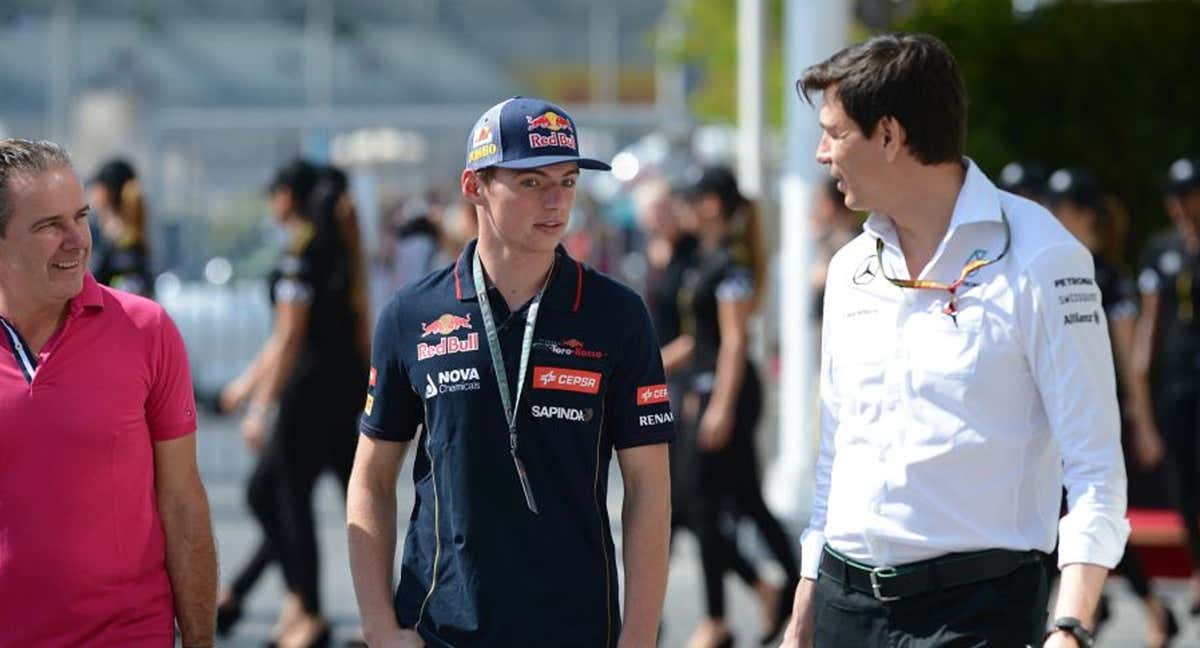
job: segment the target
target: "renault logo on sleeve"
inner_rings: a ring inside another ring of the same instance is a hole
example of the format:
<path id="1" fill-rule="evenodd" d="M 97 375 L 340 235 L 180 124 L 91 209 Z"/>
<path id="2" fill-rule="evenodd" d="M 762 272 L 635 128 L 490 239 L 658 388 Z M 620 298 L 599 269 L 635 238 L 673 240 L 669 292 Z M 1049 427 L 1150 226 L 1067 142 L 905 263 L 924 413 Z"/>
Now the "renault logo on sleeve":
<path id="1" fill-rule="evenodd" d="M 875 278 L 879 270 L 876 257 L 875 255 L 870 255 L 859 265 L 852 276 L 852 280 L 855 285 L 866 285 L 872 282 Z"/>

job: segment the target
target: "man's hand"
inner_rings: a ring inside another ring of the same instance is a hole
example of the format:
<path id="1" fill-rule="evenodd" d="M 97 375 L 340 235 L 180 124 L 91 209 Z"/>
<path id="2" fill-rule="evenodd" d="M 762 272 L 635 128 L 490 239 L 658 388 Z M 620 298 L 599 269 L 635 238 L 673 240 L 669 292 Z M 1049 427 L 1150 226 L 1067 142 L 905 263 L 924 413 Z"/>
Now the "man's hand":
<path id="1" fill-rule="evenodd" d="M 1142 416 L 1135 419 L 1133 439 L 1135 456 L 1139 467 L 1145 470 L 1150 470 L 1158 466 L 1164 457 L 1165 449 L 1160 435 L 1152 418 Z"/>
<path id="2" fill-rule="evenodd" d="M 418 633 L 411 629 L 397 628 L 395 632 L 381 639 L 368 642 L 371 648 L 422 648 L 426 645 Z"/>
<path id="3" fill-rule="evenodd" d="M 728 410 L 723 407 L 714 406 L 710 404 L 706 409 L 700 423 L 698 437 L 698 443 L 701 449 L 710 452 L 716 452 L 722 450 L 729 444 L 733 429 L 733 419 Z"/>
<path id="4" fill-rule="evenodd" d="M 795 590 L 792 616 L 785 632 L 783 641 L 780 648 L 812 648 L 815 625 L 815 597 L 816 581 L 803 577 Z"/>
<path id="5" fill-rule="evenodd" d="M 1058 631 L 1049 635 L 1043 644 L 1043 648 L 1079 648 L 1079 644 L 1075 637 L 1069 633 L 1064 631 Z"/>
<path id="6" fill-rule="evenodd" d="M 244 417 L 241 423 L 241 430 L 244 441 L 248 447 L 257 453 L 261 453 L 265 447 L 268 435 L 266 410 L 252 408 Z"/>
<path id="7" fill-rule="evenodd" d="M 222 389 L 218 399 L 220 410 L 225 413 L 231 412 L 241 407 L 248 399 L 252 392 L 253 385 L 239 377 L 239 378 L 232 381 Z"/>

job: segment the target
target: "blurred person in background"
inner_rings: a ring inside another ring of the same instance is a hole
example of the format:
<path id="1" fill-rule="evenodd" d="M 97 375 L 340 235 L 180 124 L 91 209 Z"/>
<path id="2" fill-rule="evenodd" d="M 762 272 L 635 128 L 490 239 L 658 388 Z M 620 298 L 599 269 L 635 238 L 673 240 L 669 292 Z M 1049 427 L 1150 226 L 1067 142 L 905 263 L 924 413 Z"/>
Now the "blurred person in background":
<path id="1" fill-rule="evenodd" d="M 404 202 L 400 209 L 393 212 L 393 249 L 390 254 L 392 268 L 391 293 L 426 275 L 436 267 L 440 257 L 442 233 L 438 223 L 440 210 L 435 202 L 418 196 Z"/>
<path id="2" fill-rule="evenodd" d="M 1042 195 L 1048 208 L 1070 233 L 1092 252 L 1095 266 L 1095 282 L 1100 291 L 1099 304 L 1106 316 L 1112 345 L 1123 418 L 1123 446 L 1132 500 L 1139 478 L 1147 479 L 1163 458 L 1163 445 L 1156 431 L 1143 425 L 1136 425 L 1132 414 L 1137 408 L 1128 402 L 1134 391 L 1133 351 L 1138 305 L 1135 283 L 1111 260 L 1114 238 L 1111 234 L 1120 215 L 1119 205 L 1103 196 L 1100 186 L 1093 175 L 1082 169 L 1058 169 L 1050 175 Z M 1132 589 L 1143 601 L 1148 622 L 1147 646 L 1154 648 L 1165 646 L 1178 632 L 1178 623 L 1170 609 L 1153 593 L 1142 562 L 1133 547 L 1128 547 L 1114 571 L 1127 579 Z M 1070 294 L 1063 299 L 1089 299 L 1092 294 Z M 1101 602 L 1099 616 L 1104 617 L 1108 604 Z"/>
<path id="3" fill-rule="evenodd" d="M 147 297 L 152 297 L 153 279 L 147 242 L 148 216 L 141 185 L 131 165 L 123 159 L 113 159 L 103 164 L 89 184 L 89 202 L 96 214 L 99 237 L 96 243 L 92 268 L 95 279 L 103 285 Z"/>
<path id="4" fill-rule="evenodd" d="M 265 541 L 222 602 L 234 617 L 240 614 L 241 597 L 265 562 L 278 558 L 290 594 L 273 633 L 277 645 L 283 648 L 326 645 L 332 632 L 321 612 L 318 552 L 311 499 L 317 478 L 327 469 L 346 487 L 357 439 L 356 419 L 366 375 L 368 351 L 367 309 L 362 254 L 356 215 L 348 192 L 346 175 L 333 167 L 320 168 L 298 159 L 281 168 L 271 185 L 271 209 L 291 238 L 268 284 L 276 318 L 270 338 L 250 366 L 222 393 L 222 406 L 228 410 L 249 403 L 241 426 L 247 444 L 261 455 L 249 485 L 248 501 L 264 532 Z"/>
<path id="5" fill-rule="evenodd" d="M 444 210 L 440 229 L 441 233 L 440 249 L 438 255 L 437 267 L 442 267 L 454 262 L 458 255 L 468 242 L 478 237 L 478 221 L 474 206 L 467 201 L 459 200 Z"/>
<path id="6" fill-rule="evenodd" d="M 790 609 L 789 596 L 800 576 L 791 541 L 762 498 L 756 439 L 763 403 L 762 388 L 757 369 L 749 357 L 748 325 L 759 300 L 765 267 L 756 205 L 741 195 L 732 172 L 724 167 L 709 167 L 687 191 L 699 244 L 694 262 L 683 274 L 679 293 L 681 339 L 676 342 L 686 355 L 688 385 L 682 408 L 681 460 L 689 525 L 699 538 L 704 579 L 707 616 L 689 640 L 688 648 L 710 648 L 732 646 L 734 639 L 726 621 L 723 577 L 728 570 L 739 569 L 736 547 L 724 527 L 728 518 L 749 517 L 785 573 L 786 583 L 774 585 L 752 573 L 741 575 L 751 584 L 763 607 L 764 644 L 774 639 L 782 629 Z"/>
<path id="7" fill-rule="evenodd" d="M 175 645 L 177 624 L 183 648 L 212 647 L 217 568 L 207 498 L 196 461 L 196 414 L 186 350 L 175 324 L 160 306 L 146 299 L 100 285 L 86 269 L 93 248 L 84 189 L 65 150 L 52 142 L 0 139 L 0 646 L 17 648 L 63 646 L 168 648 Z"/>
<path id="8" fill-rule="evenodd" d="M 1200 312 L 1197 308 L 1200 290 L 1200 159 L 1183 157 L 1169 167 L 1166 187 L 1165 206 L 1174 227 L 1172 231 L 1155 236 L 1147 244 L 1137 281 L 1142 300 L 1142 310 L 1137 326 L 1134 359 L 1136 374 L 1134 405 L 1139 406 L 1135 414 L 1138 427 L 1156 430 L 1165 445 L 1165 464 L 1170 491 L 1183 520 L 1193 572 L 1191 579 L 1191 615 L 1200 615 Z"/>
<path id="9" fill-rule="evenodd" d="M 825 286 L 829 262 L 837 251 L 861 233 L 862 229 L 862 220 L 856 213 L 845 206 L 843 193 L 837 189 L 837 180 L 829 179 L 824 183 L 815 200 L 812 212 L 812 227 L 817 239 L 817 258 L 811 274 L 811 282 L 814 298 L 811 311 L 815 319 L 819 324 L 822 314 Z"/>
<path id="10" fill-rule="evenodd" d="M 673 412 L 681 411 L 682 398 L 688 384 L 688 366 L 694 338 L 681 332 L 680 297 L 684 275 L 695 264 L 699 243 L 694 233 L 695 221 L 693 210 L 683 202 L 683 196 L 663 179 L 649 180 L 635 189 L 633 198 L 638 224 L 646 238 L 647 276 L 645 296 L 661 347 Z M 694 454 L 694 443 L 677 442 L 670 445 L 672 497 L 671 527 L 673 532 L 681 528 L 689 528 L 689 490 L 684 472 L 689 464 L 689 454 Z M 757 570 L 735 544 L 736 519 L 730 524 L 722 524 L 721 529 L 732 564 L 731 569 L 748 585 L 769 596 L 769 585 L 760 580 Z M 768 615 L 767 624 L 772 623 L 773 616 Z"/>
<path id="11" fill-rule="evenodd" d="M 1002 168 L 997 180 L 996 187 L 1039 203 L 1044 203 L 1047 177 L 1045 166 L 1037 162 L 1019 162 L 1015 161 L 1007 164 Z"/>

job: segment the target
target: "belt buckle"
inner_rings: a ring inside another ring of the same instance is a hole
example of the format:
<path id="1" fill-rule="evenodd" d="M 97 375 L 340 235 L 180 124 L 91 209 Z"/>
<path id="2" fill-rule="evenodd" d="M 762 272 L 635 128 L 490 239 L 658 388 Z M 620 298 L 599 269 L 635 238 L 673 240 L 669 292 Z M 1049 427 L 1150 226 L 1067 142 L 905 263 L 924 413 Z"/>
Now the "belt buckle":
<path id="1" fill-rule="evenodd" d="M 873 592 L 874 597 L 879 601 L 884 602 L 891 602 L 900 600 L 900 596 L 884 596 L 881 592 L 881 585 L 880 578 L 887 578 L 897 575 L 897 570 L 892 567 L 877 567 L 870 570 L 869 577 Z"/>

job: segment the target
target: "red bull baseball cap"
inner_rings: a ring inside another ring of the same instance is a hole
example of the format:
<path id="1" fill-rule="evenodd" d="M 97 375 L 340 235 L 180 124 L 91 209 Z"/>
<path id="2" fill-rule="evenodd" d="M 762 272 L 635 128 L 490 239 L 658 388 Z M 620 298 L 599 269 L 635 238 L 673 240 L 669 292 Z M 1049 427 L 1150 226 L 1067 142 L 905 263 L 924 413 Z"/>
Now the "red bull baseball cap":
<path id="1" fill-rule="evenodd" d="M 611 170 L 610 165 L 599 160 L 580 156 L 578 132 L 574 120 L 560 107 L 542 99 L 517 96 L 499 103 L 483 114 L 471 130 L 467 143 L 466 168 L 476 170 L 488 167 L 515 169 L 531 169 L 566 162 L 577 162 L 581 169 Z"/>

